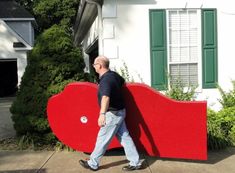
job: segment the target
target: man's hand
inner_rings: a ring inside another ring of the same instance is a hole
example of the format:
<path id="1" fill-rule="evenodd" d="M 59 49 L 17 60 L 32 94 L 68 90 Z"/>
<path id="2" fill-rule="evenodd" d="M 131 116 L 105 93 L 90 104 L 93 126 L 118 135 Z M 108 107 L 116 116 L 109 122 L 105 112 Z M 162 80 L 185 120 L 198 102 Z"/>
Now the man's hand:
<path id="1" fill-rule="evenodd" d="M 98 125 L 101 127 L 105 125 L 106 123 L 106 119 L 104 114 L 100 114 L 99 118 L 98 119 Z"/>
<path id="2" fill-rule="evenodd" d="M 98 119 L 98 125 L 101 127 L 105 125 L 106 123 L 106 118 L 104 114 L 107 112 L 109 105 L 110 98 L 108 96 L 104 95 L 103 95 L 101 99 L 101 102 L 100 115 Z"/>

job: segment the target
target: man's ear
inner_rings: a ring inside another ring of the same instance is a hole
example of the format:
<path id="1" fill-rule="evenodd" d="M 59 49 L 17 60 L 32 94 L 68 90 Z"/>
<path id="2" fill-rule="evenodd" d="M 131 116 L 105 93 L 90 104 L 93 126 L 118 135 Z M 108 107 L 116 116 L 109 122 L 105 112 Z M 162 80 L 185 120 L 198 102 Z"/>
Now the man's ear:
<path id="1" fill-rule="evenodd" d="M 97 64 L 99 65 L 99 69 L 103 68 L 102 67 L 102 64 Z"/>

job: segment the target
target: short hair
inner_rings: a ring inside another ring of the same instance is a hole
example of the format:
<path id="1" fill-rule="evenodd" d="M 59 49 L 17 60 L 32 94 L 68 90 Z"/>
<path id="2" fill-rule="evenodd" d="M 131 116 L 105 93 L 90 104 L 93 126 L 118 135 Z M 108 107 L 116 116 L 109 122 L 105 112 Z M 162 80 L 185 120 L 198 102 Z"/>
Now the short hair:
<path id="1" fill-rule="evenodd" d="M 96 59 L 96 61 L 102 65 L 103 67 L 108 69 L 109 67 L 110 62 L 108 58 L 102 55 L 100 57 L 99 55 Z"/>

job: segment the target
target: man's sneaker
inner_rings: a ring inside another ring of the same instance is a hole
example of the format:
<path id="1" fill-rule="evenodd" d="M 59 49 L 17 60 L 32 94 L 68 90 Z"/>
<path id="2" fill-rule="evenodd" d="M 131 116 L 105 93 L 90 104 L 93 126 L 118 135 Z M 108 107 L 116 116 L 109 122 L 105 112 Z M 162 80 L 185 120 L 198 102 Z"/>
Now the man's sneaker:
<path id="1" fill-rule="evenodd" d="M 93 171 L 97 171 L 99 169 L 95 169 L 89 166 L 88 162 L 83 160 L 79 160 L 80 165 L 87 169 L 89 169 Z"/>
<path id="2" fill-rule="evenodd" d="M 125 166 L 121 169 L 124 171 L 132 171 L 142 169 L 142 165 L 136 166 L 127 165 L 129 166 Z"/>

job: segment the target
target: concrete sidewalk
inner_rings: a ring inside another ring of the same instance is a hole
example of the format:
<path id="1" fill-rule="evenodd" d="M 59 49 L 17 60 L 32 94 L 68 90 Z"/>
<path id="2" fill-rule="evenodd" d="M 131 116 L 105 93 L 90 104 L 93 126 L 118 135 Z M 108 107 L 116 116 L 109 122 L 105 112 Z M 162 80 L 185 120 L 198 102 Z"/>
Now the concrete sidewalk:
<path id="1" fill-rule="evenodd" d="M 0 173 L 57 173 L 78 173 L 93 172 L 85 169 L 79 165 L 78 160 L 87 158 L 90 156 L 81 152 L 70 152 L 62 151 L 64 152 L 46 151 L 0 151 Z M 235 173 L 235 147 L 216 152 L 208 152 L 208 161 L 193 161 L 177 159 L 165 159 L 154 157 L 150 157 L 142 155 L 142 160 L 145 160 L 145 169 L 132 172 L 147 173 Z M 121 168 L 128 163 L 122 150 L 117 150 L 115 151 L 109 151 L 102 159 L 99 171 L 96 172 L 109 173 L 119 173 L 123 172 Z"/>

